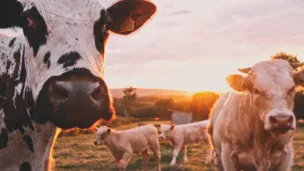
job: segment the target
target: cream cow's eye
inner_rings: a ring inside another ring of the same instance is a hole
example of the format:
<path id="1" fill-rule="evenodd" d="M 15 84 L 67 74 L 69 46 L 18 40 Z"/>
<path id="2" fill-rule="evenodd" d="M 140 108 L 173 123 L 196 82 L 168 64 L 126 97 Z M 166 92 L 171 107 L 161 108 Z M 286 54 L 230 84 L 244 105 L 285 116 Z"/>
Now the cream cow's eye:
<path id="1" fill-rule="evenodd" d="M 290 88 L 287 93 L 290 94 L 292 94 L 295 90 L 295 86 L 294 86 Z"/>
<path id="2" fill-rule="evenodd" d="M 253 93 L 256 94 L 260 94 L 260 91 L 259 90 L 255 88 L 254 90 L 253 88 Z"/>

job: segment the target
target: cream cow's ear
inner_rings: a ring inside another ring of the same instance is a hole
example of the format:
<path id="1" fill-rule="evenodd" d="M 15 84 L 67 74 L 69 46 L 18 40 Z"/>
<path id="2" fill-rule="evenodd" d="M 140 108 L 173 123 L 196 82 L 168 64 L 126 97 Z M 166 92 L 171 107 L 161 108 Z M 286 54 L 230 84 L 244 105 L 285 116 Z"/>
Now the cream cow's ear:
<path id="1" fill-rule="evenodd" d="M 107 134 L 110 134 L 111 133 L 111 129 L 109 127 L 107 130 Z"/>
<path id="2" fill-rule="evenodd" d="M 245 91 L 246 87 L 247 89 L 245 82 L 246 84 L 246 78 L 244 76 L 237 74 L 231 74 L 233 75 L 229 75 L 226 79 L 226 80 L 230 87 L 236 91 L 241 92 Z"/>
<path id="3" fill-rule="evenodd" d="M 171 130 L 173 130 L 175 128 L 175 124 L 171 124 L 170 129 Z"/>

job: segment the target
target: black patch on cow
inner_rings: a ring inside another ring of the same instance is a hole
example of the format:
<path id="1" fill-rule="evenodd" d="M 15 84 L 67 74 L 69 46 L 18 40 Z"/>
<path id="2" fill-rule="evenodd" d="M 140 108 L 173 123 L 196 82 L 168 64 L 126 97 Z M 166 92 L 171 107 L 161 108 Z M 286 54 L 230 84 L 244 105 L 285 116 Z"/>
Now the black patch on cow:
<path id="1" fill-rule="evenodd" d="M 13 47 L 12 46 L 14 43 L 16 39 L 17 38 L 14 38 L 10 41 L 9 46 L 9 47 Z"/>
<path id="2" fill-rule="evenodd" d="M 15 61 L 15 67 L 13 73 L 13 78 L 11 79 L 17 79 L 19 75 L 20 63 L 21 58 L 20 49 L 19 49 L 15 52 L 14 52 L 13 56 L 15 60 L 14 63 Z"/>
<path id="3" fill-rule="evenodd" d="M 7 60 L 6 65 L 6 72 L 8 73 L 11 65 L 11 61 Z"/>
<path id="4" fill-rule="evenodd" d="M 21 3 L 16 0 L 1 0 L 0 3 L 0 28 L 6 28 L 14 26 L 18 25 L 17 24 L 16 22 L 18 21 L 16 19 L 19 15 L 21 11 L 22 13 L 23 8 Z"/>
<path id="5" fill-rule="evenodd" d="M 0 109 L 3 109 L 4 115 L 5 113 L 4 122 L 8 132 L 12 132 L 15 130 L 19 130 L 23 134 L 25 133 L 24 126 L 27 126 L 33 129 L 33 126 L 27 109 L 28 107 L 27 103 L 28 103 L 24 97 L 24 93 L 26 76 L 25 64 L 24 53 L 25 50 L 23 46 L 23 51 L 22 58 L 20 53 L 21 49 L 19 49 L 14 53 L 15 67 L 13 71 L 12 75 L 5 73 L 0 76 Z M 16 93 L 16 87 L 21 84 L 21 92 Z M 12 65 L 10 61 L 7 61 L 6 69 L 9 69 L 8 65 Z M 21 62 L 21 67 L 20 65 Z M 19 72 L 20 69 L 20 74 Z"/>
<path id="6" fill-rule="evenodd" d="M 23 162 L 20 167 L 19 171 L 31 171 L 31 166 L 29 162 Z"/>
<path id="7" fill-rule="evenodd" d="M 2 128 L 0 135 L 0 149 L 6 148 L 7 147 L 8 139 L 8 135 L 6 129 Z"/>
<path id="8" fill-rule="evenodd" d="M 25 61 L 25 47 L 23 47 L 22 59 L 21 59 L 22 61 L 21 65 L 20 74 L 19 79 L 20 77 L 19 81 L 23 83 L 25 83 L 26 78 L 26 74 Z M 23 94 L 25 86 L 25 84 L 22 88 L 22 90 L 21 94 Z"/>
<path id="9" fill-rule="evenodd" d="M 81 60 L 81 57 L 79 53 L 77 52 L 69 52 L 71 53 L 67 53 L 63 55 L 58 59 L 57 63 L 59 64 L 63 64 L 63 68 L 65 68 L 75 65 L 80 58 Z"/>
<path id="10" fill-rule="evenodd" d="M 23 26 L 23 31 L 31 47 L 33 48 L 34 56 L 36 56 L 40 46 L 46 44 L 48 32 L 47 31 L 47 27 L 45 22 L 43 18 L 38 11 L 36 7 L 34 7 L 22 13 L 23 17 L 27 17 L 32 19 L 33 23 L 33 26 L 29 27 L 25 26 Z"/>
<path id="11" fill-rule="evenodd" d="M 93 30 L 94 32 L 95 45 L 96 49 L 102 54 L 103 57 L 105 45 L 106 41 L 109 36 L 108 28 L 111 23 L 110 19 L 106 11 L 105 10 L 101 10 L 100 17 L 94 24 Z"/>
<path id="12" fill-rule="evenodd" d="M 43 61 L 47 66 L 47 68 L 50 68 L 50 59 L 51 53 L 48 51 L 45 55 L 43 59 Z"/>
<path id="13" fill-rule="evenodd" d="M 27 145 L 27 146 L 30 150 L 30 151 L 34 152 L 33 142 L 31 137 L 27 135 L 24 135 L 23 139 Z"/>

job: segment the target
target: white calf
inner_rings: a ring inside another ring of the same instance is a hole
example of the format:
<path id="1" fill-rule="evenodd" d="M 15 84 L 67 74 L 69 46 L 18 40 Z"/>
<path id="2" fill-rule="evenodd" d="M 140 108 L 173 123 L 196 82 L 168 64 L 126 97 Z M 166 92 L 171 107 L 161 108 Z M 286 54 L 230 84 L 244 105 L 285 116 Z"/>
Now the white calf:
<path id="1" fill-rule="evenodd" d="M 186 124 L 181 125 L 177 125 L 171 124 L 173 125 L 162 124 L 160 125 L 161 133 L 160 138 L 166 139 L 170 140 L 171 143 L 174 147 L 173 154 L 173 158 L 171 162 L 171 166 L 176 164 L 176 159 L 181 149 L 183 149 L 184 153 L 184 162 L 187 162 L 187 147 L 189 144 L 198 143 L 203 141 L 208 144 L 208 146 L 211 144 L 207 133 L 207 127 L 209 123 L 209 120 L 205 120 L 203 121 Z M 211 148 L 208 152 L 207 156 L 206 163 L 210 163 L 212 155 L 211 154 Z"/>
<path id="2" fill-rule="evenodd" d="M 157 129 L 153 124 L 149 124 L 138 127 L 122 131 L 118 131 L 104 126 L 98 128 L 96 138 L 94 142 L 95 145 L 106 145 L 115 159 L 116 161 L 116 166 L 118 170 L 122 171 L 126 170 L 127 165 L 129 162 L 133 154 L 142 154 L 143 158 L 143 170 L 147 170 L 147 166 L 149 159 L 149 154 L 148 149 L 151 148 L 154 154 L 157 165 L 157 171 L 161 171 L 160 164 L 161 155 L 160 152 L 160 148 Z"/>

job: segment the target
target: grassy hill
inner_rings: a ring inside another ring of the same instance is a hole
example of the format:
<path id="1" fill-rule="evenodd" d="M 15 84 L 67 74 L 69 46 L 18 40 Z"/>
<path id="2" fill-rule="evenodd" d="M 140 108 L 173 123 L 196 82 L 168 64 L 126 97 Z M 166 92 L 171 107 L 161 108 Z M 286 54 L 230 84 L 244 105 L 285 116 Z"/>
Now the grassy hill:
<path id="1" fill-rule="evenodd" d="M 136 90 L 137 94 L 139 97 L 150 96 L 164 97 L 179 96 L 190 96 L 190 93 L 186 91 L 173 90 L 165 89 L 155 89 L 141 88 L 137 88 Z M 115 89 L 110 89 L 111 93 L 112 93 L 113 97 L 118 98 L 124 97 L 123 96 L 123 88 L 117 88 Z"/>

